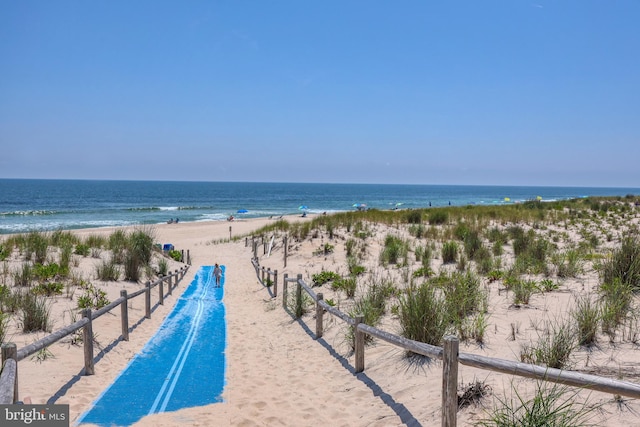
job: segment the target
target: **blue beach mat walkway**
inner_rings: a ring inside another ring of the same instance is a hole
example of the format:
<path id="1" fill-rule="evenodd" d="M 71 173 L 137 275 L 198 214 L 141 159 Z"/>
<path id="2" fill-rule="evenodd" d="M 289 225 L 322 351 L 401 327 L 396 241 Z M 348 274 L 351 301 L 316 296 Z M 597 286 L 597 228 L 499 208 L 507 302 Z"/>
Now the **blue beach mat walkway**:
<path id="1" fill-rule="evenodd" d="M 76 424 L 91 423 L 102 426 L 127 426 L 136 422 L 146 415 L 220 402 L 225 382 L 226 361 L 225 357 L 226 339 L 225 309 L 222 302 L 226 267 L 221 266 L 223 273 L 220 287 L 216 289 L 212 266 L 203 266 L 197 272 L 194 279 L 184 292 L 157 332 L 114 381 L 96 400 L 88 411 L 81 415 Z"/>

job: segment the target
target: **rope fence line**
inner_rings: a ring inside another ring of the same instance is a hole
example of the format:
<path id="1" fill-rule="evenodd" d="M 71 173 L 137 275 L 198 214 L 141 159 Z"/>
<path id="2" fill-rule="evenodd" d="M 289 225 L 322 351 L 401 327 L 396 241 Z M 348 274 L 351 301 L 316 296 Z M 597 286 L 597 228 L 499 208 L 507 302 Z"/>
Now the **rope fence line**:
<path id="1" fill-rule="evenodd" d="M 295 307 L 293 311 L 295 318 L 299 318 L 303 315 L 302 292 L 306 292 L 316 305 L 316 338 L 321 338 L 323 334 L 324 314 L 328 313 L 339 318 L 355 329 L 354 370 L 356 374 L 365 371 L 365 335 L 382 340 L 410 352 L 442 360 L 443 364 L 442 399 L 442 427 L 456 427 L 458 404 L 458 365 L 460 364 L 484 370 L 603 392 L 633 398 L 640 398 L 640 384 L 593 375 L 530 364 L 466 353 L 459 353 L 459 339 L 454 336 L 445 336 L 443 348 L 395 335 L 363 323 L 363 316 L 359 315 L 353 318 L 325 302 L 322 293 L 315 293 L 302 278 L 302 274 L 298 274 L 296 278 L 290 278 L 286 272 L 283 276 L 282 306 L 287 309 L 288 293 L 288 284 L 295 283 L 296 289 Z M 265 285 L 264 280 L 260 280 L 262 274 L 272 272 L 273 277 L 277 279 L 277 270 L 272 271 L 261 266 L 256 256 L 251 260 L 261 284 Z"/>
<path id="2" fill-rule="evenodd" d="M 92 321 L 120 306 L 121 312 L 122 340 L 129 341 L 128 301 L 140 295 L 145 294 L 145 318 L 150 319 L 152 310 L 151 301 L 151 290 L 158 285 L 159 297 L 156 305 L 164 305 L 164 285 L 167 281 L 167 294 L 171 295 L 173 290 L 184 277 L 189 269 L 189 264 L 172 273 L 164 276 L 153 282 L 147 281 L 144 288 L 128 295 L 126 290 L 121 290 L 121 296 L 106 306 L 94 311 L 89 308 L 82 310 L 82 318 L 76 322 L 54 332 L 33 343 L 18 349 L 15 343 L 3 343 L 1 348 L 2 372 L 0 376 L 0 404 L 11 404 L 19 402 L 18 371 L 18 362 L 44 349 L 63 338 L 72 334 L 81 329 L 83 334 L 84 356 L 84 375 L 91 375 L 95 374 L 94 365 L 93 334 Z"/>

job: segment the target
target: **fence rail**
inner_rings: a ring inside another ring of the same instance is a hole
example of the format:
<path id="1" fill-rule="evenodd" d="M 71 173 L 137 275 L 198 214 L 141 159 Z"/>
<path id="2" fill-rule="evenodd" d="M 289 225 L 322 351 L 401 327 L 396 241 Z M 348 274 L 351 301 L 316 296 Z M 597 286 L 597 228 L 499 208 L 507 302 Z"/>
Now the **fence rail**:
<path id="1" fill-rule="evenodd" d="M 627 381 L 616 380 L 583 373 L 552 368 L 467 353 L 459 353 L 458 339 L 453 336 L 445 336 L 443 348 L 401 337 L 362 323 L 362 316 L 351 317 L 325 302 L 322 293 L 317 294 L 303 281 L 301 273 L 295 278 L 289 278 L 287 274 L 283 274 L 283 307 L 286 307 L 288 295 L 288 283 L 296 283 L 296 297 L 294 314 L 298 319 L 302 314 L 302 291 L 306 292 L 316 304 L 316 338 L 323 337 L 323 316 L 326 311 L 354 327 L 355 338 L 354 361 L 354 371 L 358 373 L 364 370 L 365 353 L 364 334 L 369 335 L 411 352 L 438 359 L 443 361 L 442 402 L 442 426 L 451 427 L 456 425 L 458 401 L 457 395 L 458 379 L 458 364 L 474 367 L 479 369 L 556 383 L 634 398 L 640 398 L 640 384 Z M 252 263 L 257 272 L 265 267 L 260 267 L 258 260 L 254 257 Z"/>
<path id="2" fill-rule="evenodd" d="M 92 321 L 120 306 L 121 310 L 122 340 L 128 341 L 129 337 L 128 310 L 127 301 L 145 293 L 145 318 L 151 318 L 151 290 L 158 285 L 159 297 L 157 305 L 162 305 L 164 301 L 164 285 L 166 280 L 169 295 L 187 273 L 189 264 L 172 273 L 162 277 L 152 283 L 148 281 L 143 288 L 127 296 L 126 290 L 121 291 L 121 297 L 115 300 L 106 306 L 94 312 L 90 309 L 83 309 L 82 314 L 82 319 L 52 333 L 35 342 L 23 347 L 18 350 L 15 343 L 2 343 L 2 360 L 3 368 L 0 377 L 0 404 L 11 404 L 19 401 L 18 384 L 18 362 L 38 352 L 65 337 L 72 334 L 81 329 L 83 330 L 84 359 L 85 358 L 84 375 L 94 375 L 94 366 Z"/>

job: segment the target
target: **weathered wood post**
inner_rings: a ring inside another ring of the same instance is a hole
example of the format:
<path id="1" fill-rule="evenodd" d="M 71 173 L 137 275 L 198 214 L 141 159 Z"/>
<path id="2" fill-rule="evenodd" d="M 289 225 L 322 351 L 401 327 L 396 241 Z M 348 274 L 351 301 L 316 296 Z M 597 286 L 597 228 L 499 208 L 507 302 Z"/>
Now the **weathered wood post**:
<path id="1" fill-rule="evenodd" d="M 459 342 L 456 336 L 448 336 L 444 338 L 443 355 L 442 406 L 442 427 L 455 427 L 457 422 L 457 417 L 458 399 L 457 392 Z"/>
<path id="2" fill-rule="evenodd" d="M 302 274 L 298 274 L 297 276 L 296 287 L 296 313 L 295 311 L 296 318 L 298 318 L 302 316 L 302 287 L 300 283 L 302 279 Z"/>
<path id="3" fill-rule="evenodd" d="M 184 250 L 179 251 L 181 252 L 181 257 L 180 261 L 183 262 L 184 262 L 185 258 L 184 254 Z"/>
<path id="4" fill-rule="evenodd" d="M 323 299 L 323 293 L 317 293 L 316 312 L 316 339 L 322 338 L 323 334 L 323 318 L 324 310 L 320 303 Z"/>
<path id="5" fill-rule="evenodd" d="M 286 308 L 287 304 L 288 281 L 288 273 L 283 274 L 283 287 L 282 304 L 283 308 Z"/>
<path id="6" fill-rule="evenodd" d="M 266 284 L 268 288 L 268 284 L 271 279 L 271 273 L 272 275 L 270 268 L 267 268 L 266 277 L 267 280 Z"/>
<path id="7" fill-rule="evenodd" d="M 263 266 L 261 269 L 261 281 L 264 286 L 265 278 L 265 269 Z"/>
<path id="8" fill-rule="evenodd" d="M 252 244 L 253 246 L 253 255 L 254 259 L 257 259 L 257 247 L 258 243 L 257 240 L 253 240 Z"/>
<path id="9" fill-rule="evenodd" d="M 358 325 L 364 321 L 364 315 L 357 315 L 355 318 L 355 323 L 354 327 L 355 337 L 354 349 L 355 357 L 355 372 L 359 373 L 364 371 L 364 361 L 365 333 L 358 329 Z"/>
<path id="10" fill-rule="evenodd" d="M 82 314 L 88 321 L 83 328 L 84 357 L 85 366 L 84 370 L 86 375 L 92 375 L 95 373 L 94 368 L 93 336 L 92 325 L 92 313 L 90 308 L 88 308 L 83 310 Z"/>
<path id="11" fill-rule="evenodd" d="M 145 284 L 145 318 L 150 319 L 151 317 L 151 290 L 150 283 L 148 280 Z"/>
<path id="12" fill-rule="evenodd" d="M 127 291 L 121 289 L 120 296 L 124 299 L 121 304 L 121 314 L 122 336 L 123 341 L 129 341 L 128 320 L 128 304 Z"/>
<path id="13" fill-rule="evenodd" d="M 171 295 L 172 293 L 172 285 L 173 279 L 175 276 L 176 280 L 176 284 L 177 282 L 178 270 L 176 269 L 174 273 L 170 274 L 168 277 L 168 282 L 167 295 Z"/>
<path id="14" fill-rule="evenodd" d="M 15 343 L 9 343 L 2 344 L 1 350 L 2 358 L 2 366 L 6 369 L 7 364 L 5 362 L 10 359 L 14 360 L 15 371 L 14 376 L 13 390 L 7 390 L 8 396 L 4 396 L 0 397 L 2 400 L 7 401 L 13 399 L 11 403 L 19 402 L 18 377 L 17 350 L 17 347 Z"/>
<path id="15" fill-rule="evenodd" d="M 284 251 L 284 267 L 288 266 L 287 265 L 288 246 L 288 238 L 285 234 L 283 243 Z"/>
<path id="16" fill-rule="evenodd" d="M 277 287 L 278 279 L 278 271 L 276 270 L 274 270 L 273 289 L 273 294 L 274 298 L 277 297 L 277 291 L 278 285 Z"/>
<path id="17" fill-rule="evenodd" d="M 229 240 L 233 239 L 232 238 L 232 226 L 229 226 Z"/>
<path id="18" fill-rule="evenodd" d="M 268 244 L 267 243 L 264 239 L 263 237 L 263 254 L 264 256 L 267 252 L 267 248 Z"/>
<path id="19" fill-rule="evenodd" d="M 164 305 L 164 277 L 161 277 L 159 281 L 158 280 L 159 296 L 159 303 L 160 305 Z"/>

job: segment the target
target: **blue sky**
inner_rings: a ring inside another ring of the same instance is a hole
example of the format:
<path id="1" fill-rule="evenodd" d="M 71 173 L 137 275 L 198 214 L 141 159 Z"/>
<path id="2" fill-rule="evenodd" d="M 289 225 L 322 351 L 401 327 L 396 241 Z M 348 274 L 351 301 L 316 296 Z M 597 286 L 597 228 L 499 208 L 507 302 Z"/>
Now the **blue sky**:
<path id="1" fill-rule="evenodd" d="M 28 1 L 0 0 L 0 178 L 47 178 L 307 182 L 597 186 L 640 187 L 640 2 L 636 0 L 472 1 L 185 1 Z"/>

